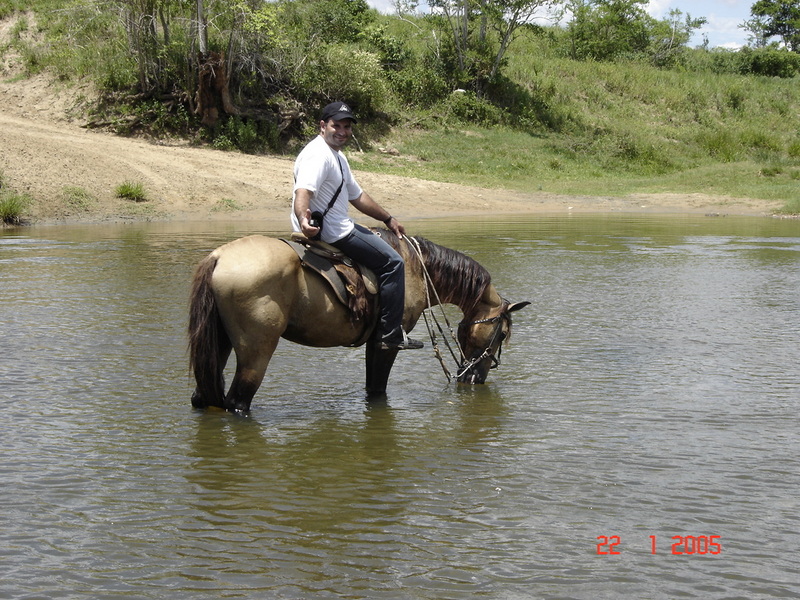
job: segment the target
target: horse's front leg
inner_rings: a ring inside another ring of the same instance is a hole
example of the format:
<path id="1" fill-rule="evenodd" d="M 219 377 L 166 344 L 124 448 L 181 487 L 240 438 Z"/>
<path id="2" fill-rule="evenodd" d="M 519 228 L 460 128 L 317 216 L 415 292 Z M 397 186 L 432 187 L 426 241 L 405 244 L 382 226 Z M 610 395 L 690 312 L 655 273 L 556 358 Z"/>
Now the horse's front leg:
<path id="1" fill-rule="evenodd" d="M 389 376 L 399 350 L 380 350 L 375 347 L 375 340 L 371 339 L 367 344 L 366 353 L 366 389 L 368 396 L 380 396 L 385 395 Z"/>

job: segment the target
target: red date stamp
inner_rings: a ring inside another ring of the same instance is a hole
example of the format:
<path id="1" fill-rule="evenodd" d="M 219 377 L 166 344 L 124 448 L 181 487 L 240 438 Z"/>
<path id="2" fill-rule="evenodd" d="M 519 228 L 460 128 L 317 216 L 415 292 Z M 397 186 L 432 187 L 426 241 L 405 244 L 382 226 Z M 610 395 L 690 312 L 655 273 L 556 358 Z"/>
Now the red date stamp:
<path id="1" fill-rule="evenodd" d="M 671 537 L 671 555 L 705 555 L 709 554 L 716 555 L 722 552 L 721 535 L 712 535 L 686 536 L 676 535 Z M 622 541 L 619 535 L 601 535 L 596 538 L 598 542 L 596 546 L 598 555 L 622 555 Z M 651 554 L 657 554 L 657 535 L 649 535 Z"/>

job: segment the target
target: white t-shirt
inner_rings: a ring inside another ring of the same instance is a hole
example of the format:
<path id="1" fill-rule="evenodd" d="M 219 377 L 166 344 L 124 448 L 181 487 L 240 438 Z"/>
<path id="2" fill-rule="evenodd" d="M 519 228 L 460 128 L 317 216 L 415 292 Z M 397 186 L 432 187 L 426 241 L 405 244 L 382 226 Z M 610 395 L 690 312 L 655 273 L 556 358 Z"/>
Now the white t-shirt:
<path id="1" fill-rule="evenodd" d="M 296 159 L 294 167 L 294 182 L 291 220 L 294 231 L 302 231 L 294 211 L 294 198 L 296 190 L 302 188 L 313 193 L 310 203 L 310 210 L 324 212 L 344 177 L 344 183 L 335 204 L 325 216 L 322 234 L 322 240 L 329 243 L 339 240 L 348 234 L 354 227 L 354 222 L 348 215 L 349 202 L 358 199 L 362 193 L 362 189 L 353 177 L 346 157 L 341 152 L 336 151 L 327 144 L 322 136 L 318 135 L 304 147 Z"/>

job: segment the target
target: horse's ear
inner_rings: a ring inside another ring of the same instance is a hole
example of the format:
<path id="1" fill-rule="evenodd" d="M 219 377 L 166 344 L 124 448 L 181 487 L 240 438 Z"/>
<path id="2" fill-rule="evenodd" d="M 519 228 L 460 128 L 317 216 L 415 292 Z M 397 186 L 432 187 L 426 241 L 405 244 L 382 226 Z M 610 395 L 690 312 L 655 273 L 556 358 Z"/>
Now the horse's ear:
<path id="1" fill-rule="evenodd" d="M 523 308 L 531 304 L 531 302 L 527 301 L 522 301 L 524 302 L 519 302 L 510 304 L 507 310 L 508 313 L 514 312 Z"/>

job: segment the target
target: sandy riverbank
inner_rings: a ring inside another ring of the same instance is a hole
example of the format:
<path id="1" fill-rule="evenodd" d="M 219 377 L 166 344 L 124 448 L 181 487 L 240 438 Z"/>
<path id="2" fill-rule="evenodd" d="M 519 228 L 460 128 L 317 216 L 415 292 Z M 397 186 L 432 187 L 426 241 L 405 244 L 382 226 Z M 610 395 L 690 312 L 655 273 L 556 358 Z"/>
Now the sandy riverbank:
<path id="1" fill-rule="evenodd" d="M 0 81 L 0 170 L 7 185 L 36 199 L 29 216 L 37 223 L 142 220 L 286 219 L 290 205 L 292 158 L 256 156 L 191 147 L 182 142 L 168 143 L 126 138 L 85 128 L 83 123 L 67 116 L 86 90 L 64 89 L 40 76 L 22 81 Z M 564 196 L 546 193 L 488 189 L 361 172 L 354 168 L 362 186 L 392 213 L 405 220 L 450 215 L 518 213 L 607 212 L 654 212 L 765 215 L 780 207 L 780 203 L 751 199 L 717 197 L 700 194 L 635 195 L 623 198 Z M 116 187 L 126 181 L 142 183 L 150 199 L 139 203 L 114 197 Z M 78 203 L 68 189 L 85 191 L 85 197 Z"/>

